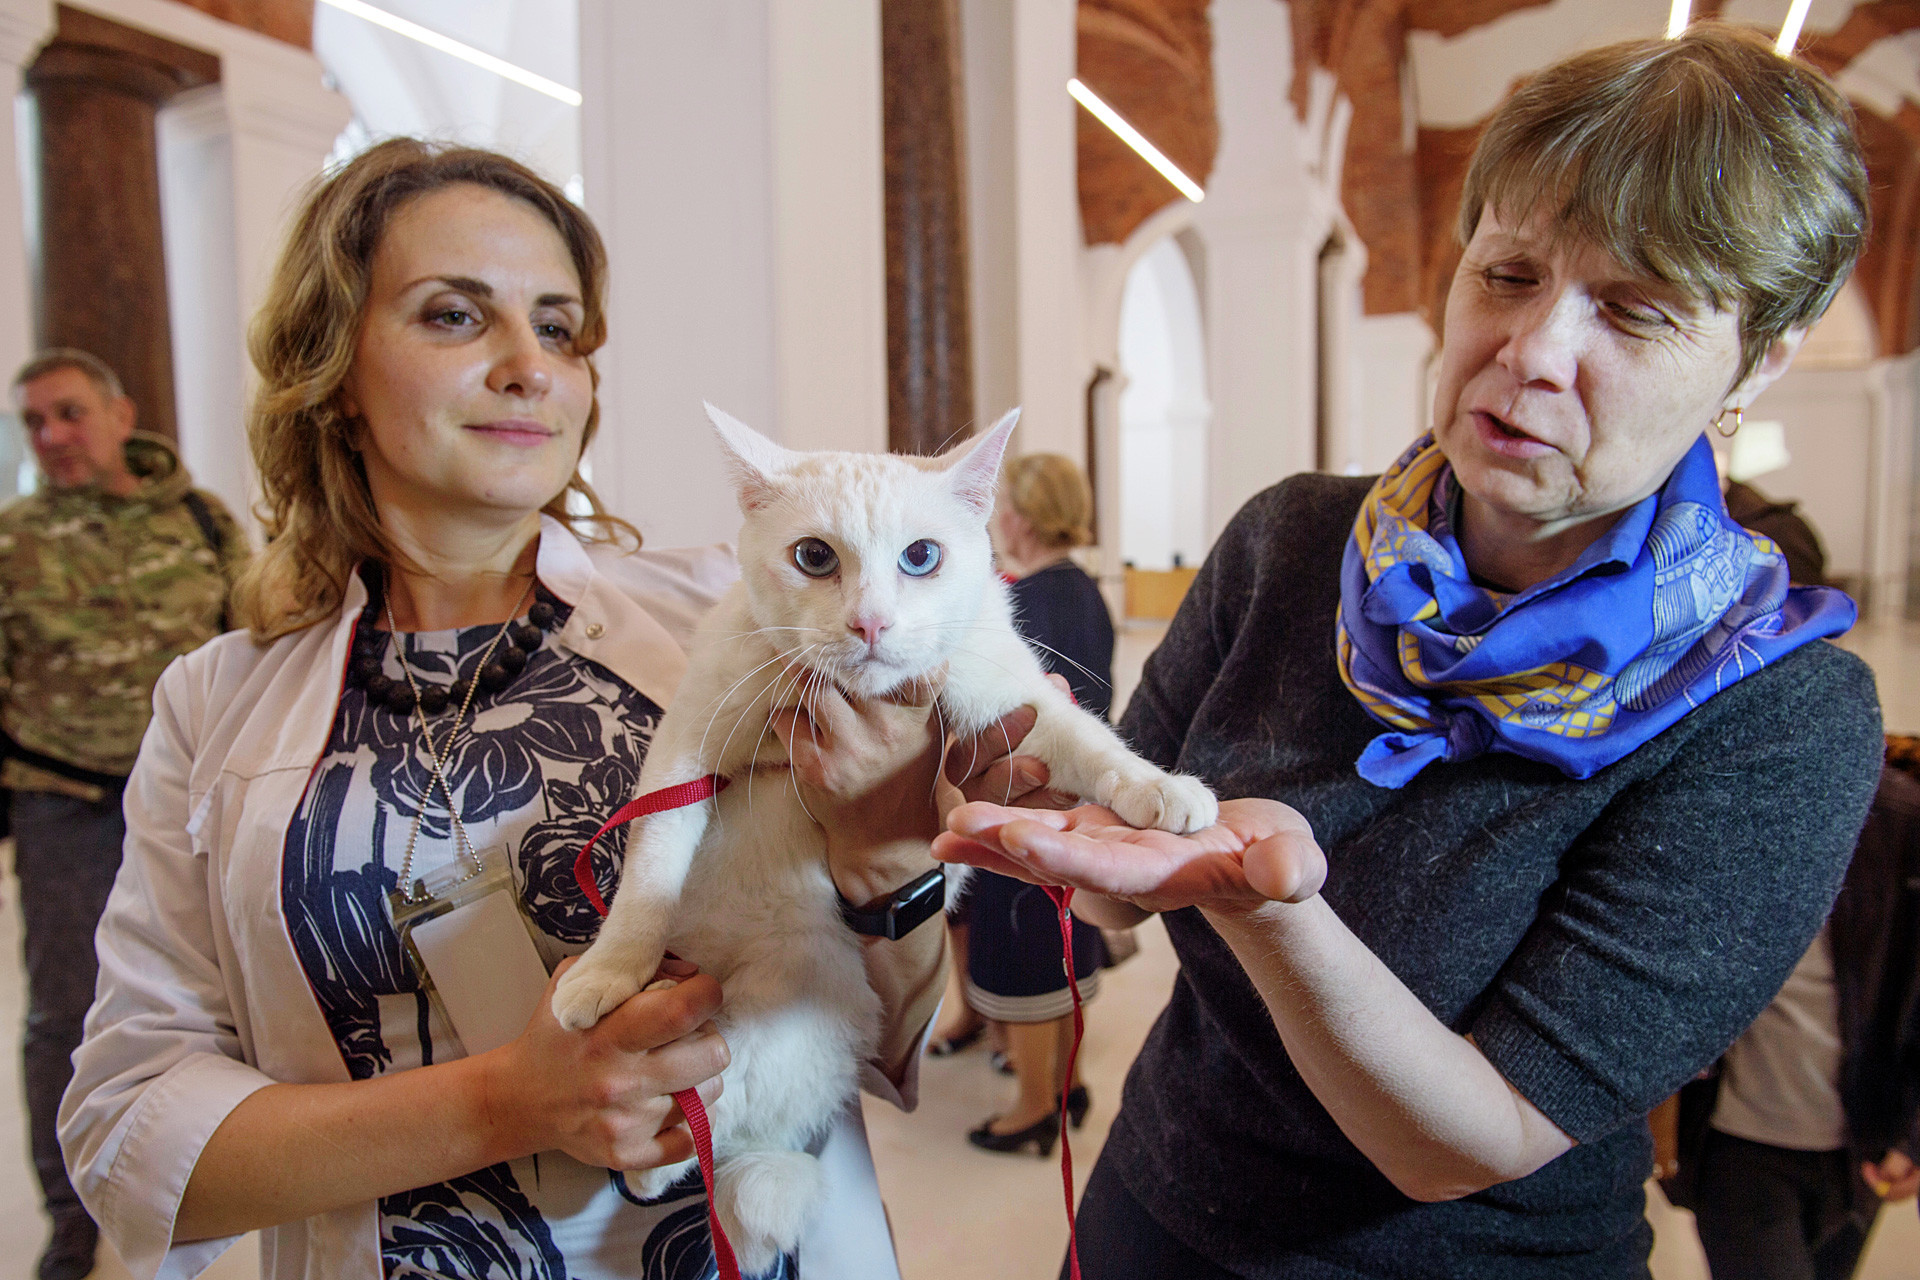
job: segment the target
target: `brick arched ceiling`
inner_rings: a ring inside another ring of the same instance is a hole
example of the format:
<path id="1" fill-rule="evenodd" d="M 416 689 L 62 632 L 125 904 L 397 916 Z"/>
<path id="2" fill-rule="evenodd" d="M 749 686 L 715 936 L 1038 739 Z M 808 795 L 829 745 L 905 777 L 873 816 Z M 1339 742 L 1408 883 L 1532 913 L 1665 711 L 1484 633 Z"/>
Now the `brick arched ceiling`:
<path id="1" fill-rule="evenodd" d="M 220 19 L 304 49 L 311 49 L 315 0 L 177 0 L 182 3 Z"/>
<path id="2" fill-rule="evenodd" d="M 1470 157 L 1473 140 L 1438 139 L 1429 147 L 1425 131 L 1415 132 L 1404 87 L 1407 34 L 1416 30 L 1454 36 L 1517 10 L 1543 6 L 1551 0 L 1294 0 L 1291 11 L 1295 53 L 1293 100 L 1303 119 L 1306 115 L 1309 78 L 1314 66 L 1329 71 L 1353 110 L 1342 174 L 1342 204 L 1369 256 L 1362 302 L 1368 314 L 1425 311 L 1430 297 L 1428 278 L 1436 268 L 1430 250 L 1430 225 L 1436 217 L 1450 226 L 1460 180 L 1448 167 L 1459 151 Z M 1450 187 L 1451 201 L 1437 198 Z"/>
<path id="3" fill-rule="evenodd" d="M 1080 0 L 1077 9 L 1077 75 L 1202 187 L 1211 173 L 1219 135 L 1212 80 L 1212 47 L 1206 0 Z M 1123 242 L 1139 224 L 1170 202 L 1184 199 L 1172 185 L 1085 110 L 1077 109 L 1077 159 L 1079 195 L 1085 240 L 1089 244 Z"/>

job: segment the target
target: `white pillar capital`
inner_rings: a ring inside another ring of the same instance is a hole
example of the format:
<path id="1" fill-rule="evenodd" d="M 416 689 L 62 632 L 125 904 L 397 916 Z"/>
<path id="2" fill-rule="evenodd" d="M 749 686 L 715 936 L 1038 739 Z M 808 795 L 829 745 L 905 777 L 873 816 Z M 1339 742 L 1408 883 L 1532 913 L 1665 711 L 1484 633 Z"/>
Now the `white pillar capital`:
<path id="1" fill-rule="evenodd" d="M 352 118 L 351 108 L 342 95 L 326 86 L 321 65 L 311 53 L 288 46 L 255 50 L 255 56 L 246 59 L 224 58 L 222 85 L 230 124 L 235 133 L 294 150 L 304 156 L 324 159 Z"/>

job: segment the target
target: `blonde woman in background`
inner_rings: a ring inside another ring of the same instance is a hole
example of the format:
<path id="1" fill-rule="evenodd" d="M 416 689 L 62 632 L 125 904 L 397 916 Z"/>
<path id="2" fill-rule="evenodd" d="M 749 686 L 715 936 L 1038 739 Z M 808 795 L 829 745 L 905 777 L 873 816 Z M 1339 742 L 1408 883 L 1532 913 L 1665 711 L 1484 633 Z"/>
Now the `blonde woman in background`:
<path id="1" fill-rule="evenodd" d="M 1007 1052 L 1018 1082 L 1018 1097 L 1010 1110 L 981 1124 L 968 1135 L 975 1145 L 1004 1153 L 1032 1147 L 1045 1158 L 1058 1136 L 1058 1104 L 1072 1031 L 1071 996 L 1064 981 L 1061 938 L 1054 904 L 1039 887 L 984 871 L 976 873 L 966 899 L 965 998 L 973 1012 L 1004 1025 Z M 1030 454 L 1007 463 L 992 526 L 1001 568 L 1011 579 L 1016 625 L 1050 671 L 1066 680 L 1079 704 L 1104 717 L 1110 713 L 1114 628 L 1096 583 L 1069 557 L 1071 549 L 1091 543 L 1092 498 L 1086 479 L 1072 460 L 1055 454 Z M 1085 997 L 1094 994 L 1106 954 L 1099 929 L 1076 919 L 1073 927 L 1075 972 Z M 1070 1123 L 1083 1124 L 1091 1098 L 1076 1078 L 1067 1098 Z"/>

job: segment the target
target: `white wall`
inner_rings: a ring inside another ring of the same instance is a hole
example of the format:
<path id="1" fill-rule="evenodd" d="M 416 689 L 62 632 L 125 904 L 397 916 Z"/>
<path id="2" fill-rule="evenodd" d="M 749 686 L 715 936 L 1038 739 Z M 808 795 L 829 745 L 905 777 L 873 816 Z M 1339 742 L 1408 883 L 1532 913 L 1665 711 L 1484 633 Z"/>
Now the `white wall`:
<path id="1" fill-rule="evenodd" d="M 1119 396 L 1120 552 L 1123 561 L 1145 568 L 1168 568 L 1178 556 L 1185 564 L 1198 564 L 1210 542 L 1206 522 L 1207 427 L 1211 414 L 1205 383 L 1205 352 L 1198 295 L 1185 255 L 1172 237 L 1164 237 L 1129 270 L 1121 308 L 1119 354 L 1124 383 Z"/>
<path id="2" fill-rule="evenodd" d="M 1577 52 L 1619 40 L 1663 36 L 1671 9 L 1670 0 L 1612 0 L 1602 5 L 1589 0 L 1556 0 L 1541 6 L 1516 10 L 1451 38 L 1419 30 L 1408 35 L 1407 48 L 1419 125 L 1459 129 L 1484 119 L 1503 100 L 1517 78 Z M 1787 8 L 1785 0 L 1776 0 L 1772 22 L 1777 24 Z"/>
<path id="3" fill-rule="evenodd" d="M 1360 373 L 1357 382 L 1357 405 L 1351 421 L 1350 452 L 1334 469 L 1351 474 L 1374 474 L 1385 470 L 1431 423 L 1428 370 L 1438 348 L 1434 332 L 1417 313 L 1402 313 L 1361 317 L 1354 332 L 1354 362 Z"/>
<path id="4" fill-rule="evenodd" d="M 800 0 L 740 0 L 710 5 L 658 0 L 580 0 L 585 199 L 607 242 L 611 265 L 611 338 L 599 356 L 604 427 L 593 452 L 595 485 L 612 506 L 661 546 L 731 539 L 740 522 L 699 405 L 707 399 L 791 446 L 883 449 L 886 441 L 884 250 L 877 2 L 811 6 Z"/>
<path id="5" fill-rule="evenodd" d="M 1782 423 L 1790 464 L 1756 478 L 1754 484 L 1771 497 L 1794 500 L 1818 532 L 1826 549 L 1829 576 L 1856 579 L 1868 577 L 1876 502 L 1868 464 L 1880 445 L 1885 412 L 1865 369 L 1794 366 L 1749 408 L 1749 417 Z"/>

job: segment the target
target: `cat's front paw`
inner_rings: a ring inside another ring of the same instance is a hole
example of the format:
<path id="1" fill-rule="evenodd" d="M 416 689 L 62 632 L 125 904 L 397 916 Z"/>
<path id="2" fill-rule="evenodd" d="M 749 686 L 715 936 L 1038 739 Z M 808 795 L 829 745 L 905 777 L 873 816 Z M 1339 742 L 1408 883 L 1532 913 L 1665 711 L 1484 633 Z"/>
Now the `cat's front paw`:
<path id="1" fill-rule="evenodd" d="M 623 1175 L 629 1193 L 638 1200 L 649 1201 L 657 1199 L 665 1194 L 689 1174 L 697 1170 L 697 1161 L 691 1159 L 642 1171 L 629 1172 Z"/>
<path id="2" fill-rule="evenodd" d="M 595 949 L 591 949 L 560 977 L 555 990 L 552 1007 L 555 1018 L 564 1030 L 579 1031 L 592 1027 L 604 1016 L 640 990 L 639 970 L 601 957 Z"/>
<path id="3" fill-rule="evenodd" d="M 1124 821 L 1134 827 L 1159 829 L 1178 834 L 1189 834 L 1214 824 L 1218 817 L 1218 802 L 1208 788 L 1197 779 L 1187 776 L 1156 773 L 1136 780 L 1117 780 L 1105 802 Z"/>

